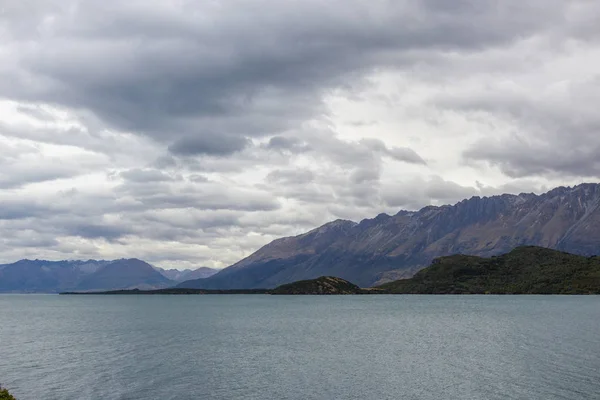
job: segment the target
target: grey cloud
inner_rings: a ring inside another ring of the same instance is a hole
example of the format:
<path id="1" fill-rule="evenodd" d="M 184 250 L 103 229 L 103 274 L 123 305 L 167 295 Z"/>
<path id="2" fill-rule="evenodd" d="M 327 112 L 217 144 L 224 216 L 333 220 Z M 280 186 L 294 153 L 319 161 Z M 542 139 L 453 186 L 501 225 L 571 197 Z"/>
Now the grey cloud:
<path id="1" fill-rule="evenodd" d="M 356 121 L 349 121 L 348 124 L 352 126 L 359 127 L 375 126 L 379 123 L 378 122 L 373 120 L 368 121 L 364 121 L 358 120 Z"/>
<path id="2" fill-rule="evenodd" d="M 0 122 L 0 139 L 9 138 L 6 143 L 0 140 L 0 188 L 7 189 L 17 189 L 27 185 L 77 177 L 106 168 L 109 164 L 109 158 L 102 154 L 88 153 L 80 149 L 76 151 L 60 155 L 53 153 L 54 148 L 45 148 L 45 144 L 34 141 L 31 145 L 26 141 L 14 140 L 14 136 L 5 129 L 6 124 Z M 50 135 L 59 129 L 47 131 Z M 31 139 L 26 135 L 21 139 Z"/>
<path id="3" fill-rule="evenodd" d="M 3 239 L 3 244 L 8 247 L 27 248 L 37 249 L 42 248 L 53 248 L 58 247 L 59 243 L 56 239 L 52 238 L 32 238 L 30 237 L 26 238 L 21 237 L 17 238 L 7 238 Z"/>
<path id="4" fill-rule="evenodd" d="M 297 145 L 300 141 L 296 138 L 289 138 L 280 136 L 277 136 L 270 138 L 268 144 L 268 148 L 279 149 L 288 149 L 292 148 Z"/>
<path id="5" fill-rule="evenodd" d="M 476 181 L 476 188 L 480 191 L 482 196 L 489 196 L 505 194 L 510 194 L 533 193 L 539 194 L 548 192 L 552 187 L 546 184 L 530 179 L 517 179 L 499 186 L 491 186 L 479 181 Z"/>
<path id="6" fill-rule="evenodd" d="M 415 179 L 405 182 L 399 182 L 387 185 L 382 190 L 382 198 L 388 206 L 396 208 L 401 208 L 409 210 L 416 210 L 426 205 L 432 204 L 436 205 L 449 204 L 480 194 L 479 190 L 473 187 L 463 186 L 451 181 L 448 181 L 438 176 L 433 176 L 428 179 Z"/>
<path id="7" fill-rule="evenodd" d="M 193 174 L 188 177 L 188 178 L 190 181 L 198 183 L 202 183 L 209 182 L 209 180 L 206 176 L 198 174 Z"/>
<path id="8" fill-rule="evenodd" d="M 187 156 L 204 155 L 210 155 L 219 156 L 228 155 L 242 150 L 251 143 L 247 138 L 229 135 L 209 134 L 202 134 L 197 136 L 189 136 L 179 139 L 169 147 L 169 151 L 173 154 Z"/>
<path id="9" fill-rule="evenodd" d="M 387 150 L 387 154 L 391 157 L 398 161 L 402 161 L 417 164 L 421 164 L 426 165 L 426 161 L 413 150 L 409 148 L 394 147 Z"/>
<path id="10" fill-rule="evenodd" d="M 118 1 L 80 3 L 74 8 L 67 2 L 30 0 L 31 13 L 12 12 L 6 24 L 11 39 L 6 48 L 10 55 L 0 73 L 0 92 L 6 97 L 34 102 L 44 102 L 91 110 L 111 127 L 141 133 L 172 144 L 176 154 L 229 154 L 244 147 L 241 142 L 223 144 L 186 142 L 185 136 L 204 136 L 196 133 L 200 128 L 213 132 L 245 132 L 231 134 L 239 137 L 275 134 L 325 113 L 320 97 L 326 91 L 356 82 L 375 68 L 411 64 L 419 60 L 412 52 L 417 49 L 475 51 L 484 47 L 507 44 L 559 24 L 569 3 L 561 0 L 523 2 L 515 0 L 493 3 L 454 2 L 450 7 L 444 1 L 388 2 L 376 5 L 361 1 L 327 2 L 308 1 L 290 6 L 286 3 L 264 0 L 251 4 L 235 1 L 216 7 L 204 2 L 189 2 L 179 7 L 157 2 L 151 8 L 135 4 L 124 6 Z M 194 15 L 203 15 L 211 24 L 202 24 Z M 53 12 L 53 21 L 43 20 L 47 12 Z"/>
<path id="11" fill-rule="evenodd" d="M 550 145 L 534 145 L 515 140 L 507 140 L 501 141 L 493 140 L 481 140 L 463 154 L 467 160 L 483 161 L 499 167 L 503 173 L 512 178 L 519 178 L 535 176 L 541 176 L 558 177 L 562 176 L 573 177 L 600 177 L 600 160 L 598 156 L 600 152 L 600 143 L 587 147 L 582 146 L 566 148 L 556 144 Z"/>
<path id="12" fill-rule="evenodd" d="M 380 177 L 380 170 L 376 168 L 370 169 L 362 168 L 364 169 L 358 169 L 354 171 L 350 176 L 350 181 L 356 184 L 358 184 L 373 181 L 378 181 Z"/>
<path id="13" fill-rule="evenodd" d="M 451 203 L 462 199 L 471 197 L 478 194 L 478 192 L 475 188 L 462 186 L 454 182 L 445 180 L 440 177 L 432 177 L 424 186 L 424 193 L 428 198 L 445 203 Z"/>
<path id="14" fill-rule="evenodd" d="M 401 147 L 394 147 L 388 148 L 381 140 L 375 139 L 363 139 L 360 143 L 375 151 L 381 153 L 390 157 L 396 160 L 410 163 L 427 165 L 426 163 L 421 156 L 420 156 L 413 150 L 409 148 Z"/>
<path id="15" fill-rule="evenodd" d="M 302 153 L 311 150 L 311 147 L 307 143 L 300 139 L 296 137 L 275 136 L 270 138 L 266 146 L 267 149 L 283 151 L 289 151 L 293 153 Z"/>
<path id="16" fill-rule="evenodd" d="M 491 86 L 488 90 L 484 90 L 440 98 L 437 103 L 449 109 L 483 113 L 491 125 L 499 122 L 512 126 L 512 132 L 508 134 L 483 137 L 465 150 L 463 156 L 466 161 L 483 161 L 499 167 L 503 173 L 514 178 L 533 176 L 600 177 L 600 163 L 597 156 L 600 149 L 600 117 L 595 110 L 595 105 L 600 99 L 600 78 L 594 77 L 579 77 L 574 81 L 562 82 L 559 87 L 548 88 L 546 93 L 537 93 L 534 88 L 521 87 L 518 91 L 514 86 Z"/>
<path id="17" fill-rule="evenodd" d="M 9 201 L 2 199 L 0 202 L 0 220 L 16 220 L 29 218 L 43 216 L 54 211 L 51 207 L 34 202 L 25 200 Z"/>
<path id="18" fill-rule="evenodd" d="M 140 208 L 160 209 L 183 208 L 191 208 L 209 210 L 233 210 L 256 211 L 277 210 L 280 206 L 278 200 L 267 193 L 232 187 L 214 182 L 196 182 L 191 183 L 187 182 L 174 183 L 160 182 L 141 183 L 137 182 L 126 182 L 114 189 L 120 197 L 129 197 L 135 199 Z"/>
<path id="19" fill-rule="evenodd" d="M 33 117 L 38 120 L 45 121 L 54 121 L 54 116 L 50 113 L 39 106 L 34 106 L 21 104 L 17 106 L 17 110 L 22 113 Z"/>
<path id="20" fill-rule="evenodd" d="M 22 114 L 34 118 L 38 125 L 9 123 L 9 121 L 0 121 L 0 135 L 11 138 L 30 140 L 34 142 L 54 145 L 71 146 L 93 152 L 106 154 L 113 159 L 122 156 L 129 158 L 131 149 L 136 149 L 136 153 L 141 156 L 150 155 L 153 149 L 143 138 L 139 136 L 106 130 L 104 126 L 88 113 L 76 111 L 72 113 L 77 117 L 77 125 L 73 125 L 66 129 L 53 126 L 57 121 L 55 114 L 48 120 L 49 111 L 34 112 L 26 111 L 30 109 L 38 109 L 27 105 L 23 111 L 23 106 L 18 106 L 17 110 Z M 41 112 L 46 113 L 40 116 Z"/>
<path id="21" fill-rule="evenodd" d="M 0 142 L 0 151 L 2 154 L 0 157 L 0 188 L 17 188 L 27 184 L 56 180 L 57 179 L 71 177 L 81 174 L 83 170 L 88 170 L 90 166 L 79 165 L 75 162 L 66 162 L 58 158 L 47 158 L 40 160 L 41 151 L 33 146 L 3 146 Z"/>
<path id="22" fill-rule="evenodd" d="M 132 233 L 132 230 L 122 225 L 94 224 L 83 224 L 79 225 L 76 225 L 69 227 L 67 233 L 74 236 L 91 239 L 103 238 L 110 242 Z"/>
<path id="23" fill-rule="evenodd" d="M 240 222 L 241 211 L 219 210 L 204 210 L 200 212 L 195 212 L 190 210 L 186 211 L 180 209 L 157 212 L 147 211 L 132 217 L 132 220 L 136 225 L 145 226 L 151 225 L 155 228 L 145 234 L 145 238 L 163 241 L 167 240 L 174 241 L 189 241 L 193 243 L 193 240 L 199 236 L 204 237 L 212 237 L 216 238 L 219 237 L 211 233 L 216 229 L 223 229 L 228 230 L 234 227 L 239 227 L 243 226 Z M 198 231 L 202 231 L 200 236 Z"/>
<path id="24" fill-rule="evenodd" d="M 292 170 L 275 170 L 269 173 L 265 180 L 271 183 L 281 184 L 285 185 L 296 184 L 302 185 L 307 184 L 313 181 L 316 175 L 310 170 L 304 169 L 294 169 Z"/>
<path id="25" fill-rule="evenodd" d="M 382 198 L 388 207 L 401 208 L 411 210 L 413 210 L 423 206 L 425 203 L 421 202 L 425 199 L 421 198 L 417 198 L 414 193 L 402 187 L 395 185 L 387 185 L 382 191 Z"/>
<path id="26" fill-rule="evenodd" d="M 170 213 L 146 213 L 143 218 L 148 221 L 152 221 L 161 222 L 172 227 L 186 228 L 193 230 L 198 228 L 202 229 L 219 228 L 223 227 L 240 226 L 239 218 L 243 213 L 242 211 L 220 210 L 212 210 L 210 211 L 204 210 L 200 212 L 186 212 L 182 219 L 182 212 L 175 216 Z"/>
<path id="27" fill-rule="evenodd" d="M 267 179 L 268 184 L 264 185 L 257 185 L 257 187 L 266 190 L 273 195 L 300 203 L 302 208 L 306 208 L 317 205 L 321 205 L 331 203 L 336 201 L 335 188 L 323 184 L 320 179 L 316 182 L 302 182 L 302 178 L 294 177 L 277 177 L 273 179 Z M 281 179 L 285 179 L 283 185 Z"/>
<path id="28" fill-rule="evenodd" d="M 19 170 L 14 170 L 8 173 L 0 174 L 0 187 L 5 189 L 19 187 L 27 184 L 51 181 L 63 178 L 73 177 L 79 174 L 77 170 L 68 170 L 58 167 L 57 168 L 40 170 L 36 169 L 30 169 L 18 171 Z"/>
<path id="29" fill-rule="evenodd" d="M 127 181 L 144 183 L 149 182 L 161 182 L 170 181 L 174 180 L 181 179 L 180 177 L 174 177 L 161 171 L 149 169 L 141 169 L 137 168 L 132 170 L 122 171 L 119 175 Z"/>

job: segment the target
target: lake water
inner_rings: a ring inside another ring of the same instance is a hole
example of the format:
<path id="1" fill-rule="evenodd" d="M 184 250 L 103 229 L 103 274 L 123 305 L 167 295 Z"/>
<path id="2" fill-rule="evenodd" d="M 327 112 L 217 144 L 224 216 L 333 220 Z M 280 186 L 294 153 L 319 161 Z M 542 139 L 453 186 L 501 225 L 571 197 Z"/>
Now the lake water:
<path id="1" fill-rule="evenodd" d="M 0 295 L 0 381 L 20 400 L 151 399 L 373 399 L 530 399 L 600 399 L 600 296 L 281 296 L 253 295 L 171 296 L 100 296 Z"/>

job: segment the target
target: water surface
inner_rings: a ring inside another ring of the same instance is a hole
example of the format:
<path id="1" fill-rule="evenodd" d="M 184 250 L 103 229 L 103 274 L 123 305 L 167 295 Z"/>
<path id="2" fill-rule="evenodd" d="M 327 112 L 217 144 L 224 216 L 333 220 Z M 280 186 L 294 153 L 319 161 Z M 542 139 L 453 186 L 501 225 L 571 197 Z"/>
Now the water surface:
<path id="1" fill-rule="evenodd" d="M 253 295 L 165 296 L 98 296 L 0 295 L 0 380 L 19 400 L 152 399 L 369 399 L 529 399 L 600 399 L 600 296 L 281 296 Z"/>

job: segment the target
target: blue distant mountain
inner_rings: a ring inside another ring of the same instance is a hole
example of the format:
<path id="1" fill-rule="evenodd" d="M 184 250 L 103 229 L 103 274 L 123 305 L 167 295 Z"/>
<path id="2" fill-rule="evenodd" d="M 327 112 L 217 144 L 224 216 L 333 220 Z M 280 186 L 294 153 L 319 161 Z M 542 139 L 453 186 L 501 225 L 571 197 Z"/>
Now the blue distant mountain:
<path id="1" fill-rule="evenodd" d="M 166 271 L 155 267 L 141 260 L 133 258 L 109 261 L 102 260 L 68 261 L 23 260 L 10 264 L 0 265 L 0 292 L 25 293 L 54 293 L 71 290 L 86 291 L 126 289 L 134 288 L 145 289 L 155 289 L 173 286 L 187 277 L 197 278 L 210 276 L 215 270 L 203 267 L 196 270 L 179 271 L 175 270 Z"/>

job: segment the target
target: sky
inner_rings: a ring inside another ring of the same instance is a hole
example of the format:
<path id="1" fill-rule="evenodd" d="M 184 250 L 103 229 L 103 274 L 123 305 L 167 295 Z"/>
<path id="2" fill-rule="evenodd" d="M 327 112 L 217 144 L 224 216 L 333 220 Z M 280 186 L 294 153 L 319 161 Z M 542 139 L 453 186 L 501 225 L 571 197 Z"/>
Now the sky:
<path id="1" fill-rule="evenodd" d="M 317 0 L 102 0 L 0 0 L 0 263 L 22 259 L 108 259 L 137 257 L 164 268 L 226 267 L 280 236 L 296 235 L 335 219 L 359 220 L 433 205 L 451 204 L 465 198 L 506 193 L 543 192 L 555 186 L 600 180 L 600 2 L 593 0 Z"/>

